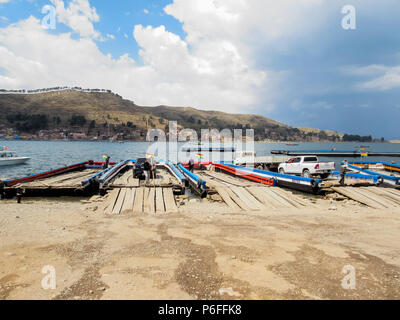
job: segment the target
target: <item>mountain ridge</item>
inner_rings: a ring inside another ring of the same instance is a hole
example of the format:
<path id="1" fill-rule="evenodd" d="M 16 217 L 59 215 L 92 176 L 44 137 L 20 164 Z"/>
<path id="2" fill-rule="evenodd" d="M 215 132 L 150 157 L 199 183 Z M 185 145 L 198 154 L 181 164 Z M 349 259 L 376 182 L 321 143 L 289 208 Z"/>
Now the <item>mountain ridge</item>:
<path id="1" fill-rule="evenodd" d="M 102 89 L 89 89 L 61 87 L 46 89 L 39 89 L 34 93 L 21 90 L 11 92 L 0 89 L 0 129 L 7 130 L 12 130 L 21 135 L 33 135 L 39 131 L 45 130 L 50 131 L 58 130 L 67 134 L 78 131 L 85 134 L 89 137 L 108 137 L 117 135 L 127 140 L 143 140 L 148 128 L 155 128 L 167 130 L 169 121 L 177 121 L 179 128 L 191 128 L 197 131 L 203 128 L 218 129 L 254 129 L 256 141 L 341 141 L 343 135 L 332 131 L 307 128 L 292 127 L 261 115 L 251 114 L 233 114 L 221 111 L 207 110 L 202 110 L 191 107 L 163 106 L 140 106 L 108 90 Z"/>

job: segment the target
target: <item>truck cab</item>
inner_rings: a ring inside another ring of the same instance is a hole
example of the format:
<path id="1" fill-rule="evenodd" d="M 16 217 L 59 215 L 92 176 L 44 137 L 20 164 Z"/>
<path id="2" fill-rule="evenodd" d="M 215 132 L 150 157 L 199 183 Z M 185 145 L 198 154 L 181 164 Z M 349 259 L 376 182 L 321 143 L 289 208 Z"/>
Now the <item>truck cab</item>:
<path id="1" fill-rule="evenodd" d="M 234 164 L 237 165 L 242 165 L 250 167 L 254 167 L 254 165 L 256 157 L 256 152 L 254 151 L 242 151 L 238 154 L 240 155 L 234 159 Z"/>

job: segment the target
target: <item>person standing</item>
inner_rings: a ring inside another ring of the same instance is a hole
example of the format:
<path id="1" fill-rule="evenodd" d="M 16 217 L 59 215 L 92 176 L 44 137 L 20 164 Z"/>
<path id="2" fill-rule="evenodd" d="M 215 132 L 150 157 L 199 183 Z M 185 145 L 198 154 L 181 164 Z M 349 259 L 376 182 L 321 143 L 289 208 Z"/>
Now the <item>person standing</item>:
<path id="1" fill-rule="evenodd" d="M 107 169 L 109 165 L 110 156 L 106 155 L 103 155 L 103 159 L 105 160 L 103 163 L 103 169 Z"/>
<path id="2" fill-rule="evenodd" d="M 156 179 L 156 164 L 155 161 L 152 165 L 152 170 L 151 168 L 152 174 L 152 178 L 153 180 Z"/>
<path id="3" fill-rule="evenodd" d="M 147 159 L 146 160 L 143 166 L 143 170 L 145 177 L 145 183 L 148 184 L 149 184 L 150 174 L 151 168 L 150 164 Z"/>
<path id="4" fill-rule="evenodd" d="M 189 171 L 193 173 L 194 167 L 194 161 L 192 157 L 189 159 Z"/>
<path id="5" fill-rule="evenodd" d="M 344 161 L 341 166 L 340 175 L 340 182 L 339 180 L 340 185 L 344 186 L 346 172 L 347 170 L 347 160 L 344 160 Z"/>

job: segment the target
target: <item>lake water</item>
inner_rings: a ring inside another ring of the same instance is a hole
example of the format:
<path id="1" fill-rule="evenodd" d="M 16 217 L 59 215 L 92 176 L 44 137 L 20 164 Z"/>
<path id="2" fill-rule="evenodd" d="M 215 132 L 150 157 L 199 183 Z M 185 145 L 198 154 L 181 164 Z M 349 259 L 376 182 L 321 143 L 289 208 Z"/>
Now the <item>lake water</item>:
<path id="1" fill-rule="evenodd" d="M 113 142 L 61 141 L 0 141 L 0 146 L 7 146 L 9 151 L 15 151 L 18 155 L 31 157 L 30 161 L 22 165 L 0 167 L 0 178 L 13 178 L 20 177 L 69 165 L 89 160 L 102 161 L 102 154 L 106 153 L 111 156 L 111 161 L 116 162 L 128 159 L 134 159 L 144 156 L 149 146 L 148 142 L 131 142 L 117 143 Z M 254 146 L 258 156 L 269 155 L 271 150 L 328 150 L 335 148 L 338 150 L 353 150 L 359 147 L 360 143 L 301 143 L 297 146 L 288 146 L 284 143 L 255 143 Z M 400 144 L 382 143 L 361 143 L 370 146 L 366 151 L 395 152 L 400 152 Z M 362 159 L 352 158 L 348 160 L 362 160 L 366 159 L 400 163 L 400 158 L 394 157 L 370 157 Z M 341 161 L 345 158 L 339 158 L 320 157 L 321 161 L 335 161 L 338 169 Z M 185 153 L 181 153 L 179 157 L 179 161 L 187 161 L 189 156 Z M 224 160 L 228 160 L 233 157 L 231 153 L 227 153 Z M 178 147 L 179 149 L 186 144 L 182 143 Z M 207 161 L 207 156 L 202 160 Z M 206 152 L 202 153 L 206 156 Z"/>

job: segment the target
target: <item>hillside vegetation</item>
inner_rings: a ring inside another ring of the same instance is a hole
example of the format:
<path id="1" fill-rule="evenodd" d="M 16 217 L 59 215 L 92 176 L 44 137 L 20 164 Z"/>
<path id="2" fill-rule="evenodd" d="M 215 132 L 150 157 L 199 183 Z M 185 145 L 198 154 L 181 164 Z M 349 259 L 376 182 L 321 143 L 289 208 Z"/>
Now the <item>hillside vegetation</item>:
<path id="1" fill-rule="evenodd" d="M 34 94 L 0 94 L 0 129 L 7 130 L 13 129 L 17 134 L 36 134 L 41 130 L 84 133 L 89 136 L 98 137 L 109 137 L 117 135 L 123 139 L 143 140 L 148 128 L 159 128 L 168 131 L 168 121 L 177 121 L 179 128 L 192 128 L 200 133 L 200 129 L 207 128 L 221 130 L 225 128 L 234 129 L 255 129 L 255 140 L 304 141 L 340 141 L 343 136 L 335 132 L 312 129 L 291 127 L 260 115 L 235 114 L 213 111 L 205 111 L 192 108 L 162 106 L 152 107 L 137 106 L 133 101 L 126 100 L 116 94 L 109 92 L 85 92 L 74 90 L 64 90 L 62 91 L 46 92 Z"/>

